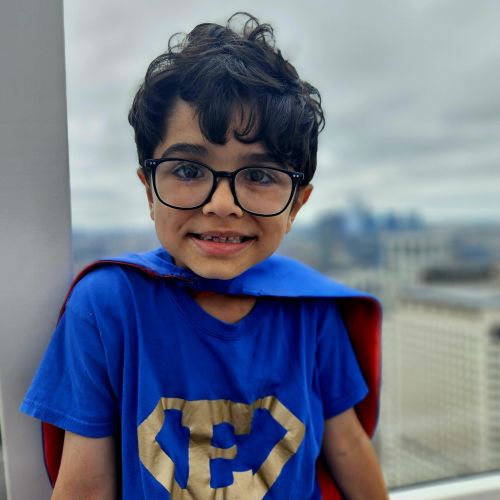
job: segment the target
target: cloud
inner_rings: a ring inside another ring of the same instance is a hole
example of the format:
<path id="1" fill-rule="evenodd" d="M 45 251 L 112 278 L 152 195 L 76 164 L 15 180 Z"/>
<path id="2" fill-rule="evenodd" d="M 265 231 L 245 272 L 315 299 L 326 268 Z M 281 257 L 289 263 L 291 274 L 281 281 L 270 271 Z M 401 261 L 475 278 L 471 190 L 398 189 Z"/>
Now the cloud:
<path id="1" fill-rule="evenodd" d="M 312 220 L 322 212 L 344 206 L 353 195 L 379 210 L 418 210 L 431 220 L 500 218 L 500 205 L 491 186 L 500 186 L 500 34 L 498 27 L 500 4 L 494 0 L 451 0 L 436 2 L 417 0 L 402 2 L 384 1 L 313 0 L 304 14 L 303 2 L 254 0 L 251 9 L 260 19 L 275 25 L 278 45 L 303 76 L 321 90 L 328 123 L 321 137 L 315 193 L 302 214 L 304 220 Z M 246 2 L 186 0 L 177 4 L 156 0 L 145 3 L 134 0 L 91 2 L 65 2 L 65 17 L 70 151 L 74 224 L 87 226 L 97 219 L 100 225 L 140 224 L 139 211 L 144 209 L 140 187 L 134 175 L 137 164 L 132 132 L 126 117 L 134 93 L 150 60 L 165 49 L 169 36 L 176 31 L 187 31 L 201 21 L 223 22 L 233 11 L 249 9 Z"/>

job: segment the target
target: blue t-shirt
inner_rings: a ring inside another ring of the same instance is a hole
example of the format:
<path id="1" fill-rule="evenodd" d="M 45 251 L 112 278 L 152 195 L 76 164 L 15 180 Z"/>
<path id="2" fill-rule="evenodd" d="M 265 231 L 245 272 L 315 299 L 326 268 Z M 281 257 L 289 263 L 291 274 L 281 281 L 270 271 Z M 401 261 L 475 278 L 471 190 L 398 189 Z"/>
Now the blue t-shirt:
<path id="1" fill-rule="evenodd" d="M 69 431 L 88 437 L 118 436 L 121 448 L 122 498 L 131 500 L 181 498 L 219 498 L 320 499 L 315 464 L 320 452 L 324 421 L 352 407 L 365 397 L 367 391 L 340 315 L 331 299 L 288 299 L 260 297 L 251 312 L 236 324 L 229 324 L 216 319 L 200 308 L 181 281 L 154 278 L 134 269 L 108 266 L 89 273 L 74 288 L 46 353 L 21 408 L 25 413 Z"/>

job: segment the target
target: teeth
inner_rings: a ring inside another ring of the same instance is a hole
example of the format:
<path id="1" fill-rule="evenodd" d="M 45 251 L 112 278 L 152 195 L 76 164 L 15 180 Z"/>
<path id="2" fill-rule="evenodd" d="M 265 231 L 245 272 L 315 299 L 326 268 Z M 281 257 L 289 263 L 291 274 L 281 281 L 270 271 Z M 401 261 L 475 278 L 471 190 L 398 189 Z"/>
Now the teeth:
<path id="1" fill-rule="evenodd" d="M 197 236 L 201 240 L 206 241 L 210 241 L 222 243 L 240 243 L 243 241 L 243 237 L 239 236 L 223 237 L 213 236 L 201 234 Z"/>

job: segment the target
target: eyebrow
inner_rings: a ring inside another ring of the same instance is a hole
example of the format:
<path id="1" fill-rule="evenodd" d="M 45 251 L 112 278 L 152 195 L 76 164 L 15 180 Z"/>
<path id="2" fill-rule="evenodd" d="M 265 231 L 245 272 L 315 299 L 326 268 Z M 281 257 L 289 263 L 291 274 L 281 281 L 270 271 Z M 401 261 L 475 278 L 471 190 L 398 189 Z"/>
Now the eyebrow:
<path id="1" fill-rule="evenodd" d="M 209 154 L 207 148 L 199 144 L 185 143 L 175 143 L 164 150 L 161 156 L 163 158 L 175 156 L 177 154 L 189 154 L 206 158 Z M 275 156 L 268 152 L 255 152 L 242 155 L 240 161 L 247 163 L 256 162 L 254 163 L 267 162 L 281 164 L 281 162 Z"/>
<path id="2" fill-rule="evenodd" d="M 276 163 L 280 164 L 281 162 L 273 155 L 267 152 L 264 152 L 260 153 L 252 153 L 246 154 L 242 156 L 242 160 L 245 162 L 267 162 Z"/>
<path id="3" fill-rule="evenodd" d="M 187 143 L 175 143 L 164 150 L 161 156 L 163 158 L 175 155 L 181 153 L 186 153 L 206 157 L 208 156 L 208 151 L 204 146 L 195 144 Z"/>

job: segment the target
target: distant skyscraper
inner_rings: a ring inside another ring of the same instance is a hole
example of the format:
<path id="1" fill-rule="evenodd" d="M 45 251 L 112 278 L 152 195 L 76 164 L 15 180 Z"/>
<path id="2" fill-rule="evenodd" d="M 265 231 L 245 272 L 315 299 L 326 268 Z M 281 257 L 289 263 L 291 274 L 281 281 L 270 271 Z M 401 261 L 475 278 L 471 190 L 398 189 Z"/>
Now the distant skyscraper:
<path id="1" fill-rule="evenodd" d="M 429 229 L 418 231 L 405 231 L 390 233 L 384 233 L 381 239 L 382 267 L 400 280 L 413 283 L 420 281 L 423 271 L 431 267 L 449 264 L 453 257 L 453 251 L 451 243 L 451 235 L 445 231 L 434 229 Z"/>

